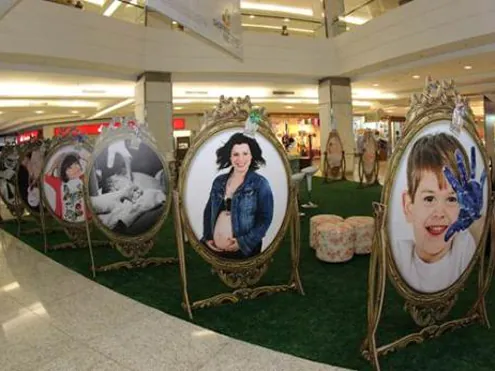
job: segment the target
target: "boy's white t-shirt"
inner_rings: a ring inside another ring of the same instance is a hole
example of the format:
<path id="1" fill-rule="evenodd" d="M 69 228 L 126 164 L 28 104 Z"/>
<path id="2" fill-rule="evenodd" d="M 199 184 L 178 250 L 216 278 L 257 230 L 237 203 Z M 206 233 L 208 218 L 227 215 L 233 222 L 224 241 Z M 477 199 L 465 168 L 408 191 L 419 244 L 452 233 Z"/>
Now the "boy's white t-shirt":
<path id="1" fill-rule="evenodd" d="M 469 231 L 461 231 L 456 234 L 453 240 L 452 247 L 447 254 L 438 261 L 433 263 L 427 263 L 421 260 L 415 252 L 413 240 L 397 240 L 393 248 L 393 255 L 400 274 L 407 284 L 417 291 L 427 293 L 437 292 L 445 289 L 451 285 L 458 279 L 468 266 L 476 250 L 476 244 L 473 237 Z"/>

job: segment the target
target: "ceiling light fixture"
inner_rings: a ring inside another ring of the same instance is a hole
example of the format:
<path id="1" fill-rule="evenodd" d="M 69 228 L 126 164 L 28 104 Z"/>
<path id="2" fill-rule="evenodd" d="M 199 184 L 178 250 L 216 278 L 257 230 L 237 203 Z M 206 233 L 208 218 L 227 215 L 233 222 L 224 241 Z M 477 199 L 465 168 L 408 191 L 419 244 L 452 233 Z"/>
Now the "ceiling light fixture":
<path id="1" fill-rule="evenodd" d="M 40 100 L 18 99 L 0 99 L 0 107 L 58 107 L 81 108 L 99 108 L 101 103 L 93 101 L 73 100 Z"/>
<path id="2" fill-rule="evenodd" d="M 255 17 L 255 15 L 250 15 L 249 17 L 250 19 L 254 19 Z"/>
<path id="3" fill-rule="evenodd" d="M 179 24 L 175 21 L 172 21 L 173 26 L 174 25 L 175 25 Z"/>
<path id="4" fill-rule="evenodd" d="M 79 111 L 75 110 L 70 111 L 71 114 L 79 114 Z"/>
<path id="5" fill-rule="evenodd" d="M 413 75 L 412 78 L 415 79 L 419 79 L 420 77 L 420 75 Z"/>
<path id="6" fill-rule="evenodd" d="M 46 112 L 42 110 L 38 110 L 34 112 L 37 114 L 42 114 Z"/>
<path id="7" fill-rule="evenodd" d="M 361 17 L 353 16 L 339 16 L 338 19 L 343 22 L 356 25 L 361 25 L 367 22 L 367 19 Z"/>
<path id="8" fill-rule="evenodd" d="M 127 106 L 133 103 L 134 99 L 132 97 L 131 99 L 127 99 L 109 107 L 98 112 L 94 115 L 90 117 L 89 118 L 89 119 L 93 119 L 101 117 L 107 114 L 119 109 Z"/>
<path id="9" fill-rule="evenodd" d="M 100 7 L 104 5 L 106 1 L 107 0 L 85 0 L 85 2 L 100 6 Z"/>
<path id="10" fill-rule="evenodd" d="M 286 106 L 283 108 L 289 109 L 293 109 L 294 107 L 289 105 L 287 106 Z"/>
<path id="11" fill-rule="evenodd" d="M 174 107 L 174 110 L 181 110 L 184 108 L 182 107 Z"/>
<path id="12" fill-rule="evenodd" d="M 106 10 L 104 11 L 103 15 L 108 17 L 112 16 L 115 12 L 121 5 L 122 3 L 118 0 L 114 0 Z"/>
<path id="13" fill-rule="evenodd" d="M 380 84 L 376 83 L 371 86 L 375 87 L 379 87 L 379 85 Z"/>
<path id="14" fill-rule="evenodd" d="M 262 3 L 258 3 L 245 1 L 241 1 L 241 9 L 247 9 L 264 11 L 271 12 L 285 13 L 294 14 L 312 17 L 314 13 L 311 8 L 306 8 L 286 6 L 282 6 L 274 4 Z"/>
<path id="15" fill-rule="evenodd" d="M 284 21 L 285 22 L 290 22 L 290 19 L 289 18 L 285 18 Z"/>
<path id="16" fill-rule="evenodd" d="M 464 68 L 466 70 L 471 70 L 472 68 L 473 67 L 469 65 L 465 65 Z"/>

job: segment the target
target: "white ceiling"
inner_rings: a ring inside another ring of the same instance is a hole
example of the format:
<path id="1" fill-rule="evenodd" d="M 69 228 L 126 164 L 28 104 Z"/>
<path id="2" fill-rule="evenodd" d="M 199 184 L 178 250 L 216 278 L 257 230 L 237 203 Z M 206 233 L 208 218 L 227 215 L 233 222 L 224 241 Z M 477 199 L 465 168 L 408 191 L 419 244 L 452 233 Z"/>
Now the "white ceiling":
<path id="1" fill-rule="evenodd" d="M 56 71 L 42 61 L 32 60 L 30 65 L 24 65 L 13 56 L 0 61 L 0 132 L 45 123 L 89 118 L 101 111 L 134 97 L 135 71 L 111 71 L 91 72 L 91 66 L 74 65 L 58 66 Z M 354 113 L 359 114 L 382 109 L 389 115 L 405 116 L 410 93 L 422 91 L 425 78 L 429 74 L 436 79 L 447 79 L 454 78 L 461 93 L 472 95 L 475 105 L 479 108 L 480 94 L 495 92 L 495 48 L 480 47 L 471 49 L 470 55 L 456 57 L 451 55 L 449 60 L 443 61 L 443 57 L 426 59 L 427 55 L 419 56 L 415 62 L 386 66 L 377 72 L 351 75 L 353 93 L 355 100 Z M 318 113 L 317 81 L 294 77 L 225 74 L 221 75 L 181 74 L 173 74 L 174 86 L 174 106 L 176 114 L 199 113 L 210 108 L 217 102 L 219 95 L 234 96 L 250 95 L 254 103 L 265 106 L 269 112 Z M 247 0 L 252 3 L 269 3 L 287 6 L 313 9 L 313 17 L 298 16 L 254 10 L 244 11 L 243 22 L 280 26 L 286 24 L 293 28 L 321 31 L 321 0 L 315 0 Z M 384 9 L 397 6 L 397 0 L 382 0 L 373 2 L 376 6 L 368 5 L 351 14 L 368 17 Z M 137 17 L 138 12 L 131 6 L 121 6 L 115 14 L 119 17 Z M 104 116 L 133 114 L 133 102 Z M 345 13 L 366 2 L 364 0 L 345 0 Z M 112 1 L 107 0 L 103 7 L 87 3 L 88 10 L 102 12 Z M 294 93 L 287 95 L 274 95 L 273 91 L 289 91 Z M 381 99 L 382 94 L 393 95 L 393 99 Z M 464 66 L 472 66 L 468 71 Z"/>

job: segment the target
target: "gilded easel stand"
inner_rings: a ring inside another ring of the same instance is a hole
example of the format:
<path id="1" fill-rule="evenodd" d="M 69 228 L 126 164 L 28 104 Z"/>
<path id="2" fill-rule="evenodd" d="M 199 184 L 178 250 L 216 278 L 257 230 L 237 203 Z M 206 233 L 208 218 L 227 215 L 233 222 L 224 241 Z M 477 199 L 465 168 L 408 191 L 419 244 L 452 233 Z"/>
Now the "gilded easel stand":
<path id="1" fill-rule="evenodd" d="M 166 264 L 174 264 L 178 262 L 178 258 L 166 257 L 145 257 L 152 249 L 154 244 L 154 240 L 148 240 L 139 243 L 111 242 L 112 247 L 118 250 L 124 257 L 129 258 L 129 260 L 117 262 L 101 266 L 94 268 L 98 272 L 102 272 L 121 269 L 124 268 L 130 269 L 143 268 L 150 266 L 156 266 Z"/>
<path id="2" fill-rule="evenodd" d="M 89 247 L 86 237 L 86 232 L 84 227 L 73 227 L 65 226 L 63 229 L 70 241 L 54 245 L 48 245 L 47 248 L 52 251 L 70 249 L 81 249 Z M 107 241 L 100 241 L 94 240 L 92 242 L 93 246 L 108 246 L 111 244 Z"/>
<path id="3" fill-rule="evenodd" d="M 489 173 L 488 158 L 483 145 L 477 133 L 472 115 L 464 99 L 457 93 L 452 82 L 434 82 L 429 78 L 422 95 L 413 97 L 404 136 L 391 159 L 382 195 L 382 204 L 375 203 L 375 231 L 369 269 L 367 311 L 367 334 L 361 347 L 361 354 L 369 361 L 376 370 L 380 370 L 379 356 L 393 352 L 414 343 L 418 344 L 430 339 L 439 337 L 445 333 L 477 323 L 490 328 L 485 299 L 490 286 L 495 266 L 495 239 L 491 238 L 488 255 L 486 252 L 488 231 L 493 237 L 495 232 L 494 202 L 495 196 L 491 189 L 491 182 L 487 181 L 485 185 L 487 192 L 486 217 L 476 250 L 469 264 L 454 283 L 440 291 L 428 292 L 420 292 L 410 287 L 398 270 L 392 250 L 392 238 L 387 213 L 392 217 L 394 210 L 389 209 L 395 184 L 395 177 L 409 144 L 422 132 L 433 125 L 446 126 L 452 131 L 452 113 L 458 105 L 464 105 L 466 114 L 463 123 L 463 131 L 474 143 L 480 153 L 483 169 Z M 388 344 L 379 345 L 376 336 L 383 308 L 387 277 L 405 302 L 404 309 L 421 329 L 406 335 Z M 445 320 L 457 301 L 458 294 L 464 289 L 469 276 L 477 272 L 477 298 L 464 316 L 451 320 Z M 490 173 L 486 179 L 491 179 Z"/>

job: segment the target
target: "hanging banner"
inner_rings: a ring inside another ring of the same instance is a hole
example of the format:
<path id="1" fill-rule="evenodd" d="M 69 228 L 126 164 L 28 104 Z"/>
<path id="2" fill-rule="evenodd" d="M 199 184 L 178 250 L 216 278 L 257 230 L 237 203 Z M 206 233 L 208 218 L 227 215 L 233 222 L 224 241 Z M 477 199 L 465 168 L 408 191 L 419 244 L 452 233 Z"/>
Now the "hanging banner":
<path id="1" fill-rule="evenodd" d="M 236 57 L 242 60 L 242 31 L 240 5 L 240 0 L 147 0 L 147 6 L 153 10 L 166 16 L 197 33 L 199 35 L 210 41 Z"/>
<path id="2" fill-rule="evenodd" d="M 0 20 L 13 8 L 19 3 L 23 0 L 4 0 L 0 1 Z"/>

